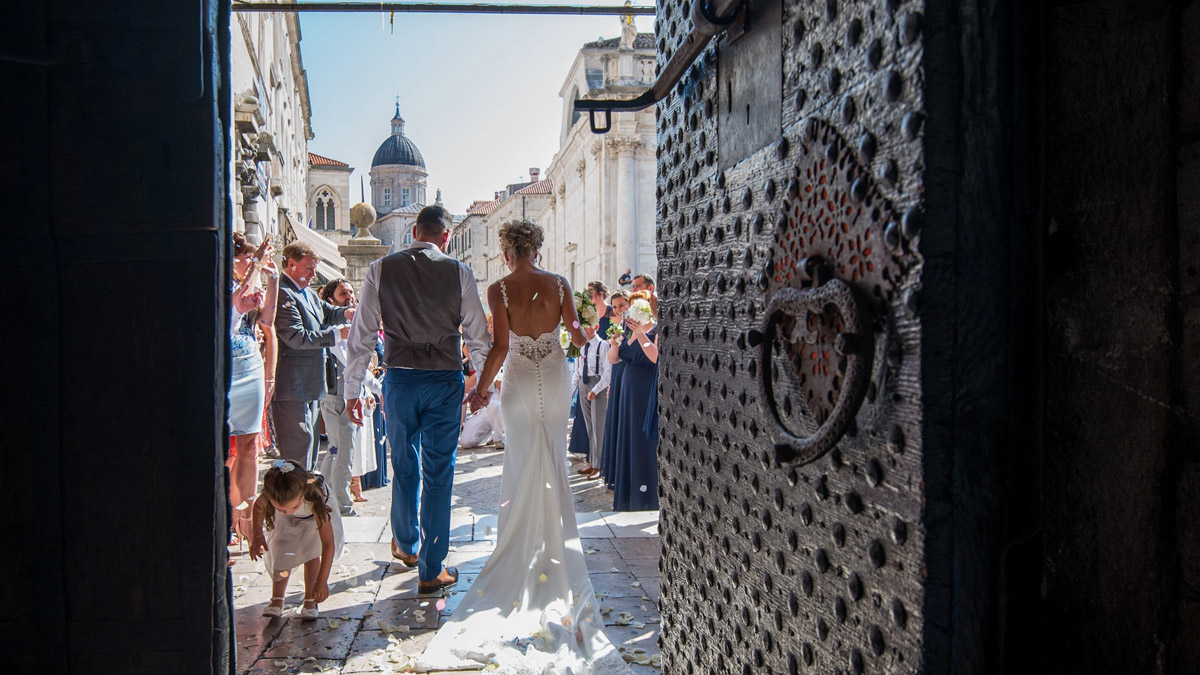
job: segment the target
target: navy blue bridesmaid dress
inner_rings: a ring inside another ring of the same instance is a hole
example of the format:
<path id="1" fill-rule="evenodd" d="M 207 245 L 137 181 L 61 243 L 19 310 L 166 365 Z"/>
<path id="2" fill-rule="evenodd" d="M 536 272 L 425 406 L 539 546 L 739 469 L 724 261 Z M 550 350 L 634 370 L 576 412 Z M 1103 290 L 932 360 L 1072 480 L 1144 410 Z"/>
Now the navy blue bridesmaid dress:
<path id="1" fill-rule="evenodd" d="M 659 436 L 658 405 L 657 399 L 658 365 L 647 358 L 640 343 L 624 341 L 619 348 L 620 361 L 625 364 L 620 385 L 613 465 L 614 511 L 657 510 L 659 506 L 658 495 L 658 460 L 657 451 Z M 646 334 L 652 342 L 658 333 L 656 327 Z"/>
<path id="2" fill-rule="evenodd" d="M 615 465 L 614 461 L 617 454 L 616 448 L 618 447 L 617 431 L 619 426 L 621 388 L 625 367 L 624 361 L 612 364 L 605 422 L 604 445 L 602 456 L 601 474 L 607 488 L 614 488 Z"/>

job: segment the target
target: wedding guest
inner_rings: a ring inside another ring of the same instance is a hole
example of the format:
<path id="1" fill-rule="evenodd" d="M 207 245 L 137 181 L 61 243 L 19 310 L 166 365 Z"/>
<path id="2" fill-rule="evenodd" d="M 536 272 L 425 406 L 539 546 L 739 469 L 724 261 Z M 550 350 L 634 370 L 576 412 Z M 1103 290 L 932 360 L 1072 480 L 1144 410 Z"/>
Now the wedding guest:
<path id="1" fill-rule="evenodd" d="M 390 482 L 388 457 L 389 449 L 386 433 L 386 421 L 383 414 L 383 401 L 381 395 L 372 395 L 374 402 L 374 408 L 371 417 L 375 439 L 374 441 L 376 470 L 368 471 L 361 477 L 361 489 L 370 489 L 388 486 Z M 382 325 L 377 337 L 375 347 L 375 353 L 370 362 L 373 366 L 369 371 L 377 378 L 382 378 L 384 371 L 382 367 L 384 351 Z M 352 480 L 352 496 L 355 489 Z M 364 401 L 364 407 L 368 404 Z"/>
<path id="2" fill-rule="evenodd" d="M 601 461 L 598 465 L 608 490 L 613 488 L 612 478 L 613 474 L 612 463 L 616 453 L 618 417 L 620 408 L 619 398 L 625 363 L 621 362 L 614 363 L 610 361 L 611 367 L 606 414 L 604 420 L 603 441 L 601 453 Z M 610 300 L 614 312 L 616 327 L 612 336 L 605 336 L 610 342 L 610 354 L 616 351 L 620 339 L 625 335 L 624 316 L 629 307 L 630 297 L 626 291 L 621 290 L 613 293 Z"/>
<path id="3" fill-rule="evenodd" d="M 354 307 L 336 307 L 320 299 L 309 285 L 315 276 L 319 259 L 311 247 L 301 242 L 295 242 L 283 248 L 284 266 L 274 325 L 280 341 L 273 411 L 275 415 L 278 448 L 282 457 L 296 461 L 308 471 L 315 468 L 320 441 L 313 429 L 317 422 L 318 404 L 327 392 L 325 372 L 325 349 L 334 346 L 340 332 L 339 327 L 350 322 L 355 314 Z"/>
<path id="4" fill-rule="evenodd" d="M 586 425 L 583 420 L 580 391 L 576 390 L 572 395 L 572 404 L 570 414 L 571 421 L 570 436 L 568 441 L 567 452 L 572 464 L 588 462 L 590 442 Z M 573 373 L 580 358 L 576 357 L 568 359 L 568 366 Z"/>
<path id="5" fill-rule="evenodd" d="M 633 278 L 633 287 L 635 292 L 643 292 L 647 294 L 647 298 L 656 322 L 658 317 L 658 298 L 655 289 L 655 282 L 653 277 L 647 274 L 639 274 Z"/>
<path id="6" fill-rule="evenodd" d="M 233 315 L 231 323 L 231 383 L 229 393 L 229 421 L 231 432 L 230 467 L 230 498 L 236 542 L 248 541 L 251 530 L 251 511 L 255 497 L 258 477 L 257 462 L 264 417 L 265 401 L 271 396 L 274 385 L 277 345 L 273 326 L 278 288 L 278 271 L 272 259 L 274 253 L 269 238 L 256 248 L 242 233 L 233 233 L 233 273 L 235 285 L 232 295 Z M 266 289 L 259 287 L 260 273 L 267 276 Z M 261 352 L 256 331 L 261 331 L 265 349 Z"/>
<path id="7" fill-rule="evenodd" d="M 272 579 L 272 598 L 262 615 L 274 618 L 282 614 L 285 594 L 291 572 L 297 566 L 304 565 L 304 601 L 298 617 L 307 621 L 318 618 L 317 604 L 329 596 L 328 581 L 333 561 L 341 554 L 344 540 L 341 521 L 336 509 L 330 507 L 328 489 L 321 477 L 305 470 L 299 463 L 287 460 L 275 460 L 264 476 L 262 496 L 255 504 L 253 521 L 254 533 L 249 553 L 252 559 L 264 558 L 264 564 Z"/>
<path id="8" fill-rule="evenodd" d="M 613 308 L 606 302 L 608 295 L 608 289 L 607 285 L 600 281 L 593 281 L 588 284 L 587 289 L 590 294 L 590 298 L 596 307 L 598 319 L 598 333 L 602 340 L 607 340 L 607 331 L 611 325 L 614 314 Z"/>
<path id="9" fill-rule="evenodd" d="M 589 454 L 585 467 L 576 472 L 591 479 L 598 479 L 602 462 L 604 420 L 606 416 L 609 384 L 612 366 L 608 358 L 609 343 L 601 338 L 598 327 L 587 327 L 584 331 L 588 339 L 581 351 L 574 374 L 573 386 L 578 392 L 580 411 L 589 441 Z"/>
<path id="10" fill-rule="evenodd" d="M 374 436 L 364 419 L 364 425 L 354 424 L 347 415 L 344 393 L 344 372 L 346 360 L 346 339 L 350 331 L 348 326 L 340 328 L 336 344 L 328 350 L 326 362 L 326 384 L 328 392 L 321 403 L 321 414 L 329 441 L 328 450 L 321 463 L 320 471 L 325 476 L 335 503 L 342 516 L 356 516 L 351 489 L 354 464 L 365 465 L 364 457 L 359 456 L 367 449 L 362 445 L 369 440 L 371 444 L 371 460 L 374 465 Z M 346 279 L 337 279 L 328 283 L 321 291 L 321 299 L 336 307 L 346 308 L 355 305 L 354 289 Z M 363 398 L 368 408 L 375 402 L 372 395 L 383 392 L 379 381 L 369 374 L 362 379 L 362 391 L 349 398 Z"/>
<path id="11" fill-rule="evenodd" d="M 618 284 L 623 287 L 631 285 L 632 281 L 631 272 L 631 268 L 627 268 L 625 272 L 621 275 L 618 281 Z"/>
<path id="12" fill-rule="evenodd" d="M 628 336 L 613 336 L 616 349 L 609 352 L 609 361 L 625 364 L 621 385 L 615 456 L 610 464 L 613 468 L 614 511 L 658 510 L 658 469 L 657 454 L 659 421 L 657 400 L 658 360 L 658 332 L 649 301 L 636 291 L 627 314 Z"/>

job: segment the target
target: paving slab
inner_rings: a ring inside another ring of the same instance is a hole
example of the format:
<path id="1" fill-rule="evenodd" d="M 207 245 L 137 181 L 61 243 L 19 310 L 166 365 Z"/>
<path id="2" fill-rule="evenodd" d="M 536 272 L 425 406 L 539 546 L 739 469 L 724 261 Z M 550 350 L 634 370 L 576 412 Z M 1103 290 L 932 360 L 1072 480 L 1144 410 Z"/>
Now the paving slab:
<path id="1" fill-rule="evenodd" d="M 658 538 L 658 511 L 635 511 L 633 512 L 604 512 L 602 516 L 616 538 Z"/>
<path id="2" fill-rule="evenodd" d="M 280 659 L 266 658 L 258 660 L 252 667 L 245 671 L 250 675 L 282 675 L 290 673 L 301 673 L 334 675 L 340 672 L 341 664 L 339 660 L 309 658 L 286 658 Z"/>
<path id="3" fill-rule="evenodd" d="M 349 653 L 349 649 L 361 625 L 362 621 L 352 619 L 348 621 L 323 617 L 313 620 L 302 620 L 294 615 L 288 618 L 281 631 L 263 655 L 263 659 L 294 658 L 308 658 L 344 660 Z"/>
<path id="4" fill-rule="evenodd" d="M 421 653 L 436 634 L 435 629 L 413 631 L 408 634 L 386 633 L 376 630 L 363 630 L 356 637 L 342 671 L 346 674 L 391 672 L 401 656 L 411 656 Z"/>
<path id="5" fill-rule="evenodd" d="M 599 573 L 590 575 L 595 592 L 603 598 L 628 597 L 641 597 L 644 593 L 638 581 L 630 574 L 626 572 L 616 573 Z"/>
<path id="6" fill-rule="evenodd" d="M 379 541 L 382 532 L 387 528 L 389 521 L 388 517 L 359 515 L 355 517 L 343 517 L 342 523 L 344 539 L 347 544 L 354 543 L 375 543 Z"/>

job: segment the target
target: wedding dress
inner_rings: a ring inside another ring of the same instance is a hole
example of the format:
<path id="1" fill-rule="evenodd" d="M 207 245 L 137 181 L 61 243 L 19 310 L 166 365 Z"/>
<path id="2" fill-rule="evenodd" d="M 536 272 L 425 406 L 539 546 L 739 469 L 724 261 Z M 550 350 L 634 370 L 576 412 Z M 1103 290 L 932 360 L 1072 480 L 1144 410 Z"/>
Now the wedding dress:
<path id="1" fill-rule="evenodd" d="M 416 671 L 479 669 L 494 663 L 495 672 L 507 675 L 612 675 L 632 672 L 603 630 L 603 617 L 588 574 L 578 532 L 565 458 L 570 393 L 568 370 L 557 330 L 534 337 L 511 334 L 501 399 L 506 434 L 497 545 L 480 574 L 422 655 L 404 665 Z M 501 281 L 502 296 L 507 309 L 507 291 Z"/>

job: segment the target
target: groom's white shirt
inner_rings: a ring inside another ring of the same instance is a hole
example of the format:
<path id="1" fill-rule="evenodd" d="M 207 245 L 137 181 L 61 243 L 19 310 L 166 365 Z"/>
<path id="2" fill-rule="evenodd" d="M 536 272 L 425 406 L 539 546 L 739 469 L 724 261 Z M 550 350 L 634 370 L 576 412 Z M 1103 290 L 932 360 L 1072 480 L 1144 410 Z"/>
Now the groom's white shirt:
<path id="1" fill-rule="evenodd" d="M 346 396 L 360 391 L 371 355 L 374 351 L 376 339 L 380 324 L 380 304 L 378 287 L 381 265 L 381 260 L 376 260 L 370 264 L 364 280 L 359 302 L 347 342 L 349 361 L 344 375 Z M 470 357 L 476 370 L 481 372 L 491 346 L 486 317 L 479 295 L 477 283 L 469 266 L 458 260 L 460 280 L 463 335 L 470 352 Z M 410 249 L 437 248 L 434 244 L 417 240 L 410 245 Z"/>

